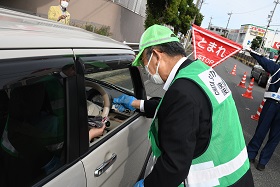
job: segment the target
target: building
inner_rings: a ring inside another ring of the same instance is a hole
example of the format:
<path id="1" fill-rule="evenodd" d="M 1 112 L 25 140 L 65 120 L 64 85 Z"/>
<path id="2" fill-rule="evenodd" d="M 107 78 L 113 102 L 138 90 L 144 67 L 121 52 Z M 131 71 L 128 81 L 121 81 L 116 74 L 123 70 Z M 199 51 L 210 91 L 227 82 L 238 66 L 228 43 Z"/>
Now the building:
<path id="1" fill-rule="evenodd" d="M 221 35 L 225 35 L 226 33 L 226 29 L 222 27 L 215 26 L 211 25 L 209 28 L 209 30 L 217 34 Z"/>
<path id="2" fill-rule="evenodd" d="M 264 37 L 265 34 L 264 44 L 264 48 L 265 48 L 270 51 L 275 51 L 279 49 L 280 45 L 280 36 L 277 35 L 277 31 L 276 31 L 272 29 L 267 29 L 267 31 L 265 35 L 266 28 L 264 27 L 259 26 L 251 24 L 250 24 L 241 25 L 241 26 L 236 42 L 240 43 L 244 47 L 250 47 L 251 45 L 252 40 L 257 36 Z"/>
<path id="3" fill-rule="evenodd" d="M 90 24 L 95 27 L 99 28 L 103 26 L 109 26 L 111 35 L 112 38 L 119 41 L 134 42 L 139 42 L 141 35 L 144 31 L 144 27 L 146 4 L 147 0 L 71 0 L 67 9 L 71 15 L 71 24 L 77 26 L 81 26 L 86 24 Z M 26 1 L 18 0 L 9 1 L 5 0 L 0 0 L 1 7 L 8 8 L 43 17 L 47 18 L 48 11 L 50 6 L 57 5 L 59 4 L 59 0 L 24 0 Z"/>
<path id="4" fill-rule="evenodd" d="M 244 24 L 243 26 L 242 24 L 240 29 L 229 29 L 228 31 L 224 28 L 211 25 L 209 28 L 209 30 L 217 34 L 221 35 L 225 35 L 228 37 L 227 38 L 240 44 L 245 48 L 250 47 L 253 40 L 256 36 L 264 37 L 265 34 L 264 47 L 267 52 L 275 52 L 275 54 L 280 47 L 280 35 L 277 35 L 279 31 L 271 29 L 267 29 L 267 33 L 265 27 L 258 26 L 253 24 Z"/>
<path id="5" fill-rule="evenodd" d="M 241 30 L 237 29 L 230 29 L 228 34 L 227 37 L 229 39 L 233 41 L 237 41 L 238 35 L 239 37 L 239 31 Z"/>

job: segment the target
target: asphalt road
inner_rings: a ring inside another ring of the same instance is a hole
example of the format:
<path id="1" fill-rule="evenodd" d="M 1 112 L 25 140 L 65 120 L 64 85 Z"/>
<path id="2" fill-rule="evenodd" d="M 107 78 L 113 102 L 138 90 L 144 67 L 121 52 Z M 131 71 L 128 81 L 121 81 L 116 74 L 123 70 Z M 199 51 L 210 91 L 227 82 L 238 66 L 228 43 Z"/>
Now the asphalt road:
<path id="1" fill-rule="evenodd" d="M 233 58 L 226 59 L 226 61 L 214 68 L 217 73 L 224 79 L 230 88 L 234 99 L 236 104 L 242 126 L 246 143 L 247 145 L 254 133 L 257 125 L 257 121 L 251 119 L 250 116 L 256 114 L 257 110 L 260 105 L 262 101 L 264 92 L 264 88 L 257 85 L 255 81 L 252 93 L 253 99 L 249 99 L 240 95 L 245 93 L 247 88 L 242 88 L 237 86 L 240 82 L 245 72 L 247 72 L 246 87 L 248 87 L 250 81 L 249 77 L 251 69 L 252 68 L 238 61 Z M 265 171 L 259 171 L 255 169 L 255 165 L 251 163 L 251 169 L 253 174 L 255 185 L 257 187 L 276 187 L 280 186 L 280 146 L 278 146 L 275 151 L 270 161 L 267 165 Z M 144 73 L 145 86 L 147 91 L 147 95 L 152 96 L 158 96 L 162 97 L 164 95 L 164 91 L 162 88 L 162 86 L 156 85 L 147 80 L 147 77 Z M 230 74 L 235 64 L 237 65 L 236 72 L 236 77 Z M 259 160 L 257 156 L 256 161 Z M 264 142 L 266 142 L 266 138 Z"/>

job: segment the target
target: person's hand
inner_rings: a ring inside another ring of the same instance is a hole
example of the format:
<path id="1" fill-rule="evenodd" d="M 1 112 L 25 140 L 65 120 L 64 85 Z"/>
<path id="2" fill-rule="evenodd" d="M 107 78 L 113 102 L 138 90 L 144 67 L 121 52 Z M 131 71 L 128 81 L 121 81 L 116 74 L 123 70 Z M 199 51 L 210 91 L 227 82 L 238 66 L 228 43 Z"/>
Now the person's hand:
<path id="1" fill-rule="evenodd" d="M 133 186 L 136 187 L 144 187 L 144 179 L 143 179 L 139 181 Z"/>
<path id="2" fill-rule="evenodd" d="M 68 16 L 66 15 L 61 15 L 60 17 L 59 15 L 58 21 L 61 21 L 59 20 L 64 19 Z"/>
<path id="3" fill-rule="evenodd" d="M 104 130 L 106 126 L 105 124 L 100 128 L 91 128 L 89 131 L 89 141 L 94 138 L 99 136 L 103 135 Z"/>
<path id="4" fill-rule="evenodd" d="M 123 112 L 124 112 L 126 108 L 122 105 L 121 104 L 117 104 L 116 106 L 115 104 L 115 107 L 118 111 Z"/>
<path id="5" fill-rule="evenodd" d="M 136 101 L 136 98 L 132 96 L 129 96 L 125 94 L 123 94 L 117 98 L 114 98 L 113 101 L 114 104 L 118 104 L 118 106 L 116 107 L 119 111 L 123 112 L 125 109 L 126 108 L 132 111 L 136 110 L 135 109 L 132 105 L 132 103 L 135 99 Z"/>

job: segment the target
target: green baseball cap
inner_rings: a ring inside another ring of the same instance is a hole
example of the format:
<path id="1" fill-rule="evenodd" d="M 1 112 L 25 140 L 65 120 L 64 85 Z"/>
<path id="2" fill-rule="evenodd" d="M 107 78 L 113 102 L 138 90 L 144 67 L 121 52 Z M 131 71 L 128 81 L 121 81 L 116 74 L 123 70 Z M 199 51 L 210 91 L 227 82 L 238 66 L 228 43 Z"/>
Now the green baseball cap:
<path id="1" fill-rule="evenodd" d="M 142 62 L 141 61 L 141 56 L 143 52 L 147 47 L 154 46 L 159 44 L 171 42 L 175 41 L 179 42 L 179 40 L 173 32 L 167 27 L 160 25 L 154 24 L 156 25 L 151 26 L 148 28 L 146 30 L 142 35 L 140 40 L 139 47 L 139 52 L 132 64 L 134 66 L 140 66 Z"/>

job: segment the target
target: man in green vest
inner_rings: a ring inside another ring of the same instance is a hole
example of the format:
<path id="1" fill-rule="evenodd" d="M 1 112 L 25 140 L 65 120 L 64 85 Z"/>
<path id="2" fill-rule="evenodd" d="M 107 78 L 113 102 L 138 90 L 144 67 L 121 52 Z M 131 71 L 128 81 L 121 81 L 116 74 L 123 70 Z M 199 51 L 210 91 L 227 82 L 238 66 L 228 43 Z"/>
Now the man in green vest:
<path id="1" fill-rule="evenodd" d="M 137 100 L 132 96 L 123 95 L 117 98 L 112 101 L 126 108 L 138 108 L 145 113 L 147 117 L 154 117 L 148 134 L 151 144 L 153 154 L 157 159 L 152 171 L 146 178 L 139 181 L 135 184 L 135 187 L 152 187 L 156 186 L 165 187 L 190 186 L 194 187 L 203 186 L 236 186 L 240 187 L 244 186 L 248 187 L 254 185 L 243 134 L 236 107 L 230 90 L 224 80 L 210 67 L 199 60 L 192 61 L 187 59 L 185 51 L 175 34 L 168 28 L 160 25 L 153 25 L 144 32 L 141 38 L 139 48 L 139 53 L 132 65 L 137 66 L 143 65 L 148 73 L 151 81 L 157 84 L 164 84 L 164 88 L 166 92 L 164 96 L 160 101 L 154 100 L 143 101 Z"/>

